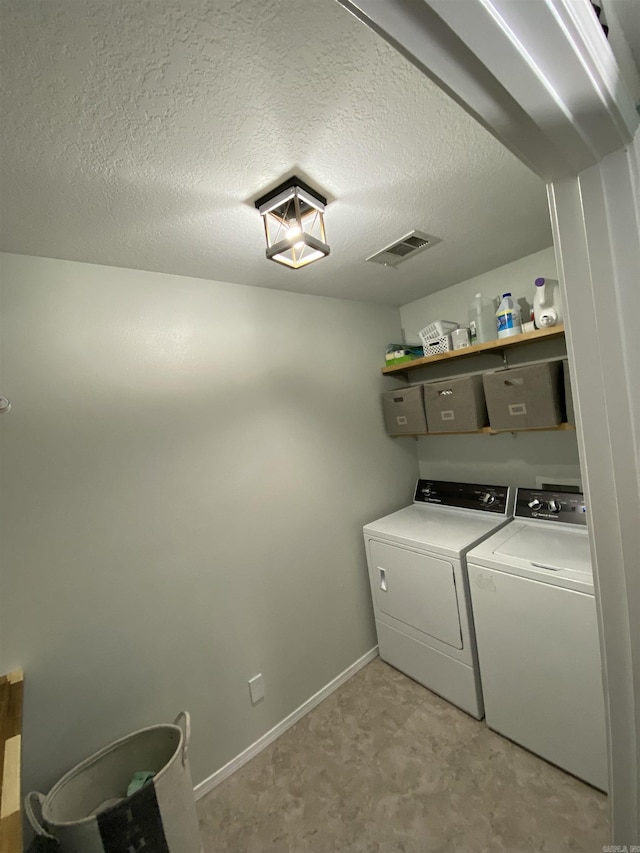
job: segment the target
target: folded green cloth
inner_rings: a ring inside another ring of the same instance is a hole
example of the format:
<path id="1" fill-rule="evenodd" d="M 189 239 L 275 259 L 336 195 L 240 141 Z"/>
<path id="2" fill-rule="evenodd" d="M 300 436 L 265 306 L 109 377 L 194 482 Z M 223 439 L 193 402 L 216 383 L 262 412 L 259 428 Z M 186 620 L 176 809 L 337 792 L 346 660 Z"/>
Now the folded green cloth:
<path id="1" fill-rule="evenodd" d="M 127 796 L 130 796 L 140 789 L 145 785 L 152 780 L 155 774 L 153 771 L 137 771 L 133 776 L 127 788 Z"/>

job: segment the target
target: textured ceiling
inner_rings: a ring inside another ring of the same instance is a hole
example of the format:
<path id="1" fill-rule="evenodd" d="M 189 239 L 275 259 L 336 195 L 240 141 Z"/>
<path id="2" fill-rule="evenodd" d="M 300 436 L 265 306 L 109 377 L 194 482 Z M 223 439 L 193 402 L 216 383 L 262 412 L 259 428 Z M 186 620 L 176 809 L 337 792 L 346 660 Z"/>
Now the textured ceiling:
<path id="1" fill-rule="evenodd" d="M 2 81 L 2 250 L 164 272 L 309 293 L 401 304 L 552 244 L 544 184 L 407 61 L 332 0 L 35 0 L 4 0 L 0 5 L 0 66 Z M 331 257 L 300 271 L 287 270 L 265 259 L 263 229 L 252 200 L 294 170 L 329 197 L 326 221 Z M 393 270 L 364 262 L 364 258 L 415 227 L 437 236 L 443 241 Z"/>

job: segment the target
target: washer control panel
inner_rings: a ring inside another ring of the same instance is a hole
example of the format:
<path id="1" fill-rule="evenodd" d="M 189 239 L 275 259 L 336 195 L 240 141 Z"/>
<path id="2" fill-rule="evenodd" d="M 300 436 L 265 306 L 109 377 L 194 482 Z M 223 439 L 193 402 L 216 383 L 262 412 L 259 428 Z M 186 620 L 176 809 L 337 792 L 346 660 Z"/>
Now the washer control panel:
<path id="1" fill-rule="evenodd" d="M 584 498 L 582 493 L 574 492 L 561 492 L 549 490 L 518 488 L 516 496 L 516 504 L 515 513 L 516 517 L 574 524 L 586 526 L 587 522 Z"/>
<path id="2" fill-rule="evenodd" d="M 417 483 L 414 499 L 414 503 L 423 503 L 496 513 L 506 515 L 509 501 L 509 487 L 491 485 L 462 483 L 446 481 L 419 479 Z"/>

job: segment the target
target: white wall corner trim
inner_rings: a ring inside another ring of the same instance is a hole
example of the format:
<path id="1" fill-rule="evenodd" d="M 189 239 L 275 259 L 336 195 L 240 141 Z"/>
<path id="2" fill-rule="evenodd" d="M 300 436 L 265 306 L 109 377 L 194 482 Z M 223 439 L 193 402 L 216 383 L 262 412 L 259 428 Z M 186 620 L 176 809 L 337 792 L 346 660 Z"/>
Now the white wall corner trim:
<path id="1" fill-rule="evenodd" d="M 558 270 L 567 313 L 565 321 L 569 359 L 578 418 L 577 433 L 592 542 L 592 553 L 599 611 L 606 702 L 608 710 L 612 841 L 622 846 L 636 843 L 640 826 L 640 631 L 639 626 L 640 578 L 637 571 L 640 536 L 637 521 L 640 516 L 640 467 L 636 440 L 640 372 L 634 323 L 640 306 L 637 287 L 640 235 L 633 211 L 630 164 L 626 151 L 620 150 L 576 178 L 555 182 L 549 188 L 552 221 L 558 259 Z"/>
<path id="2" fill-rule="evenodd" d="M 378 649 L 376 645 L 323 687 L 285 718 L 256 741 L 218 770 L 194 787 L 195 796 L 197 800 L 202 798 L 262 751 L 318 705 L 365 666 L 378 656 Z"/>

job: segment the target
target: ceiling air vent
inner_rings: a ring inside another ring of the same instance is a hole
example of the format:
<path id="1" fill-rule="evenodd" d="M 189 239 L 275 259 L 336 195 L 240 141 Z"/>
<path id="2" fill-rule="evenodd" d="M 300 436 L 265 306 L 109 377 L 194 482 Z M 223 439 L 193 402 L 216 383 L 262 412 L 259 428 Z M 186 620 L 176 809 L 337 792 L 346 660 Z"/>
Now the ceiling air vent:
<path id="1" fill-rule="evenodd" d="M 381 250 L 366 258 L 367 261 L 378 263 L 388 266 L 396 266 L 428 248 L 440 242 L 440 239 L 432 236 L 420 231 L 413 230 L 398 240 L 395 241 Z"/>

